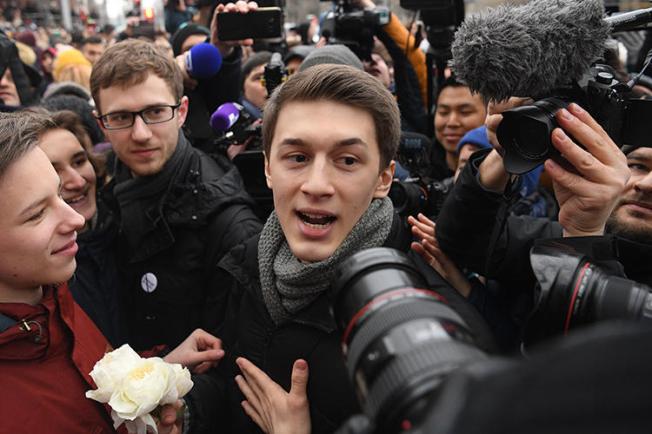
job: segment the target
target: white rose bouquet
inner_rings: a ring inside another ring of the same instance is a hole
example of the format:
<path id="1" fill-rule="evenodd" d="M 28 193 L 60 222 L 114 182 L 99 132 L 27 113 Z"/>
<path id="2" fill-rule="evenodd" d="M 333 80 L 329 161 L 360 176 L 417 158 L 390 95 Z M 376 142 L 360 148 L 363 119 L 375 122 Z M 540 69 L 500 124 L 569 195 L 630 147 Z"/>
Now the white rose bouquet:
<path id="1" fill-rule="evenodd" d="M 86 391 L 86 397 L 102 403 L 108 403 L 112 410 L 111 414 L 115 429 L 125 422 L 129 433 L 146 434 L 149 426 L 154 433 L 158 432 L 154 418 L 149 414 L 160 405 L 171 404 L 184 396 L 193 386 L 188 369 L 178 364 L 170 364 L 158 357 L 148 358 L 142 358 L 127 343 L 119 348 L 106 354 L 101 360 L 96 363 L 90 374 L 97 386 L 96 390 Z"/>

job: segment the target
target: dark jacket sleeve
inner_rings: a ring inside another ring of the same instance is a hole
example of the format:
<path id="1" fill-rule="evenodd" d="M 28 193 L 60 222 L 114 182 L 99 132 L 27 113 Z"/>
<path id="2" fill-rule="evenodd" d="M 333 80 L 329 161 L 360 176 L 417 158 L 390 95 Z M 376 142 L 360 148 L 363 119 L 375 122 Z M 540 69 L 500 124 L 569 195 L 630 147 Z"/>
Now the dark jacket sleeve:
<path id="1" fill-rule="evenodd" d="M 443 251 L 447 253 L 456 264 L 477 272 L 485 276 L 510 285 L 520 285 L 530 288 L 534 278 L 529 262 L 529 252 L 534 240 L 542 238 L 557 238 L 563 234 L 559 223 L 543 218 L 534 218 L 526 216 L 507 216 L 510 200 L 499 194 L 485 190 L 478 180 L 478 167 L 490 150 L 483 150 L 474 154 L 462 172 L 447 199 L 437 220 L 437 239 Z"/>
<path id="2" fill-rule="evenodd" d="M 240 94 L 241 66 L 242 52 L 240 48 L 236 47 L 231 55 L 223 59 L 221 67 L 217 75 L 209 79 L 199 80 L 198 89 L 198 93 L 202 95 L 208 112 L 212 114 L 218 106 L 226 102 L 238 101 Z"/>
<path id="3" fill-rule="evenodd" d="M 378 32 L 378 37 L 383 43 L 390 54 L 394 63 L 394 79 L 396 88 L 395 91 L 401 115 L 402 126 L 402 130 L 412 131 L 424 134 L 428 134 L 428 117 L 421 96 L 421 91 L 417 75 L 412 65 L 402 49 L 396 43 L 389 34 L 382 30 Z"/>

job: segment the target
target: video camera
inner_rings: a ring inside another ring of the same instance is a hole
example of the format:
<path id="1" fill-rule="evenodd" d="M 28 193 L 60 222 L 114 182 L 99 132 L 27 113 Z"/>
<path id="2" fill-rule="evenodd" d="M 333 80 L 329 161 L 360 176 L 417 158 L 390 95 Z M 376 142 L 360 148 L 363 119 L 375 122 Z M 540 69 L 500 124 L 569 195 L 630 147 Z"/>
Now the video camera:
<path id="1" fill-rule="evenodd" d="M 427 37 L 431 50 L 436 57 L 448 60 L 452 57 L 451 52 L 451 46 L 456 28 L 464 21 L 465 11 L 464 0 L 400 0 L 400 6 L 406 9 L 420 11 L 421 18 L 426 28 Z"/>
<path id="2" fill-rule="evenodd" d="M 362 60 L 370 60 L 374 44 L 374 37 L 377 27 L 382 26 L 388 23 L 390 18 L 390 11 L 385 7 L 377 7 L 373 10 L 361 10 L 354 8 L 351 4 L 350 0 L 333 0 L 334 9 L 328 13 L 322 24 L 322 34 L 328 37 L 329 44 L 341 44 L 345 45 L 349 48 Z"/>
<path id="3" fill-rule="evenodd" d="M 374 248 L 355 253 L 337 268 L 332 289 L 332 313 L 342 337 L 342 346 L 348 372 L 364 411 L 365 424 L 355 416 L 337 433 L 407 433 L 468 432 L 449 425 L 451 415 L 462 408 L 471 395 L 466 395 L 468 382 L 451 382 L 450 377 L 464 375 L 465 371 L 474 372 L 474 381 L 479 382 L 493 374 L 491 369 L 509 362 L 492 360 L 476 345 L 473 332 L 440 294 L 429 289 L 414 263 L 404 253 L 388 248 Z M 608 275 L 585 257 L 562 250 L 559 246 L 543 244 L 531 250 L 531 261 L 538 283 L 537 302 L 528 326 L 529 337 L 538 339 L 565 333 L 581 324 L 592 324 L 617 319 L 643 321 L 642 328 L 649 326 L 652 315 L 652 288 L 627 279 Z M 487 382 L 495 388 L 500 384 L 522 385 L 523 378 L 512 377 L 501 367 L 502 382 Z M 580 365 L 584 375 L 592 370 L 584 363 Z M 617 328 L 606 327 L 612 339 Z M 441 402 L 452 396 L 460 402 Z M 539 408 L 520 410 L 536 414 Z M 592 394 L 589 398 L 589 407 L 595 398 Z M 461 417 L 455 423 L 465 422 L 465 417 Z M 629 348 L 629 352 L 636 352 L 638 348 Z M 488 416 L 479 411 L 479 418 Z"/>

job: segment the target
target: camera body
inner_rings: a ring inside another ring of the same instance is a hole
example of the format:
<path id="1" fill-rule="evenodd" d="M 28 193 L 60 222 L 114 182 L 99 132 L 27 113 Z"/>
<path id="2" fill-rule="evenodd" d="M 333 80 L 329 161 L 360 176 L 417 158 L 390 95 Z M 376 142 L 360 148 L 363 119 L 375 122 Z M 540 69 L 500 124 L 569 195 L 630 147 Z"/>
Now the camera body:
<path id="1" fill-rule="evenodd" d="M 538 100 L 532 105 L 518 107 L 504 112 L 503 119 L 496 132 L 499 141 L 504 150 L 504 163 L 507 171 L 514 174 L 524 174 L 551 157 L 563 165 L 567 164 L 551 143 L 551 133 L 558 125 L 555 118 L 557 111 L 568 106 L 572 102 L 579 104 L 601 125 L 614 142 L 621 146 L 628 145 L 636 147 L 649 146 L 649 138 L 652 131 L 649 120 L 652 113 L 652 104 L 649 100 L 632 99 L 630 86 L 615 79 L 615 73 L 611 67 L 603 64 L 596 64 L 590 70 L 578 83 L 573 83 Z"/>
<path id="2" fill-rule="evenodd" d="M 376 28 L 389 23 L 390 17 L 389 9 L 385 7 L 377 7 L 373 10 L 356 10 L 351 4 L 349 0 L 340 0 L 334 2 L 334 9 L 328 13 L 322 24 L 322 34 L 328 34 L 328 39 L 330 44 L 342 44 L 348 47 L 362 60 L 369 60 L 374 46 L 374 36 L 376 32 Z"/>
<path id="3" fill-rule="evenodd" d="M 424 178 L 412 178 L 402 181 L 394 180 L 390 188 L 389 196 L 397 213 L 403 217 L 412 216 L 422 213 L 431 218 L 436 217 L 442 208 L 445 200 L 454 185 L 454 179 L 452 177 L 439 181 L 429 181 Z"/>
<path id="4" fill-rule="evenodd" d="M 639 136 L 638 130 L 633 122 L 636 118 L 632 111 L 639 107 L 634 100 L 629 100 L 630 89 L 627 85 L 616 80 L 614 72 L 610 66 L 598 64 L 593 67 L 580 83 L 574 83 L 565 88 L 557 90 L 550 96 L 537 100 L 534 104 L 515 108 L 503 113 L 504 118 L 497 130 L 498 139 L 505 152 L 504 163 L 508 172 L 515 174 L 524 174 L 550 158 L 563 162 L 561 157 L 552 144 L 551 133 L 558 125 L 555 118 L 557 111 L 568 106 L 572 102 L 579 104 L 599 123 L 616 143 L 627 144 L 641 143 L 645 138 Z"/>

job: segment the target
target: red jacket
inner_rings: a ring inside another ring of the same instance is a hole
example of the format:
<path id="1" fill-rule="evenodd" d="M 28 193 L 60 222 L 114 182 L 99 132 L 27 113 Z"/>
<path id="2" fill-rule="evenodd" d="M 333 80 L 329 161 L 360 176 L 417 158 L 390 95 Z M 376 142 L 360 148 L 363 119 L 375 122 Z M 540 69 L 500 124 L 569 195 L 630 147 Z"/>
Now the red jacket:
<path id="1" fill-rule="evenodd" d="M 0 303 L 0 313 L 20 321 L 0 334 L 0 433 L 19 433 L 86 434 L 115 433 L 109 414 L 104 406 L 85 397 L 85 391 L 96 387 L 89 375 L 95 363 L 110 349 L 104 337 L 92 322 L 73 300 L 65 284 L 57 288 L 51 287 L 45 288 L 42 301 L 36 306 L 18 303 Z"/>

